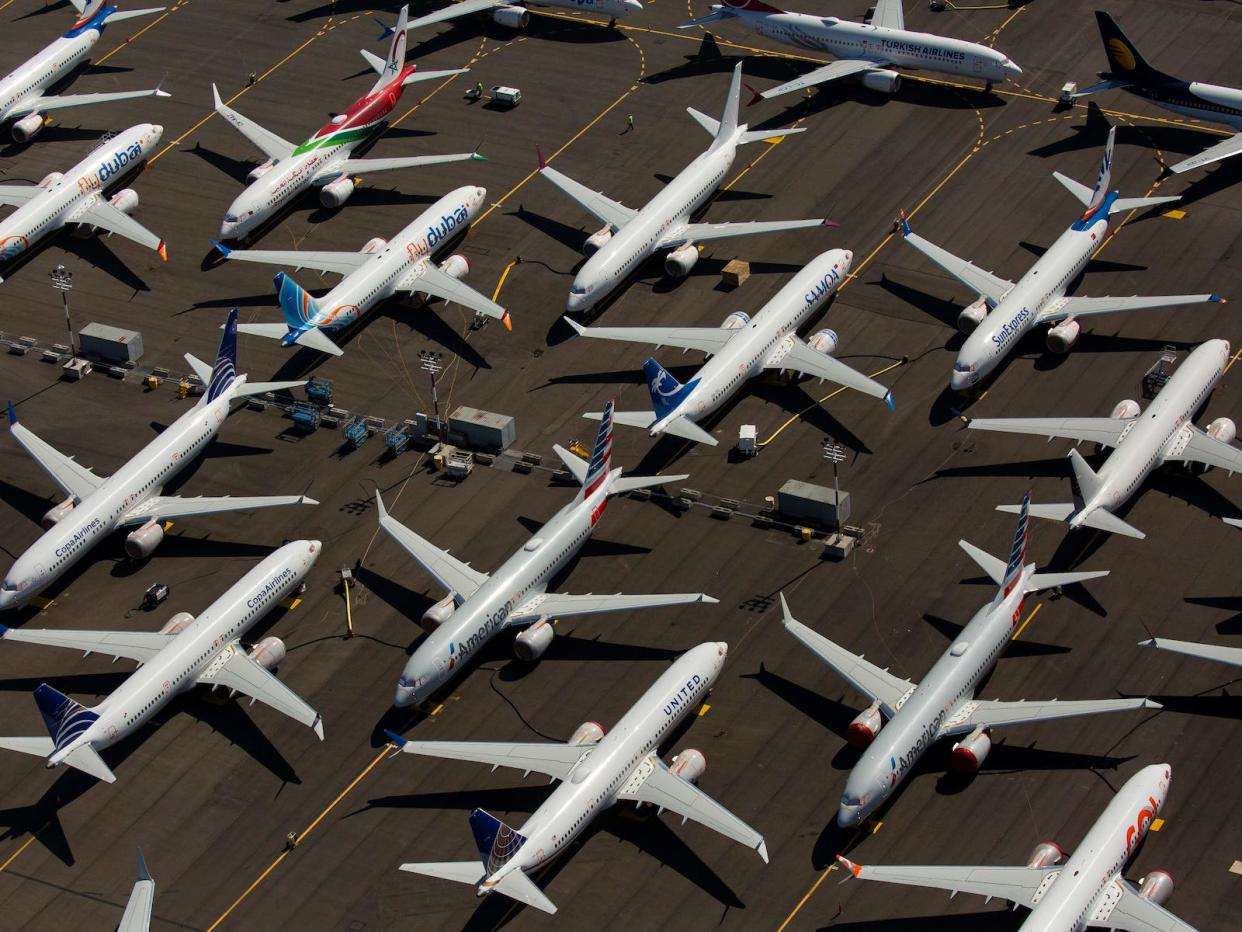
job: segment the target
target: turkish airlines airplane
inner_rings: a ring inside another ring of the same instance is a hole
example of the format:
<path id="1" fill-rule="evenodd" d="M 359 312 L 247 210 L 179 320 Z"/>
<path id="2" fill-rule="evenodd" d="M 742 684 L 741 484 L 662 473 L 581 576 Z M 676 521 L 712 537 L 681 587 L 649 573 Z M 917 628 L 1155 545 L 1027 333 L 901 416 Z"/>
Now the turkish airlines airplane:
<path id="1" fill-rule="evenodd" d="M 837 861 L 855 877 L 889 883 L 945 889 L 953 895 L 964 892 L 1005 900 L 1032 910 L 1020 928 L 1025 932 L 1079 932 L 1091 928 L 1119 930 L 1126 932 L 1197 932 L 1194 928 L 1164 908 L 1163 903 L 1173 894 L 1173 878 L 1163 870 L 1151 871 L 1135 888 L 1121 874 L 1166 802 L 1171 780 L 1171 768 L 1167 763 L 1146 766 L 1124 784 L 1073 853 L 1067 857 L 1059 845 L 1046 841 L 1036 846 L 1025 866 L 891 866 L 859 865 L 839 855 Z"/>
<path id="2" fill-rule="evenodd" d="M 480 859 L 460 862 L 405 863 L 400 870 L 474 885 L 479 896 L 497 892 L 550 914 L 558 909 L 528 875 L 551 862 L 579 836 L 596 816 L 621 801 L 646 803 L 705 826 L 756 851 L 767 864 L 768 854 L 763 836 L 695 786 L 706 770 L 706 757 L 696 749 L 686 749 L 673 758 L 672 768 L 662 762 L 657 749 L 678 723 L 699 706 L 722 669 L 727 652 L 727 643 L 703 643 L 679 657 L 656 681 L 607 734 L 595 721 L 581 724 L 567 743 L 408 741 L 388 731 L 388 737 L 405 753 L 483 763 L 541 773 L 562 782 L 519 830 L 510 827 L 482 809 L 474 809 L 469 821 Z"/>

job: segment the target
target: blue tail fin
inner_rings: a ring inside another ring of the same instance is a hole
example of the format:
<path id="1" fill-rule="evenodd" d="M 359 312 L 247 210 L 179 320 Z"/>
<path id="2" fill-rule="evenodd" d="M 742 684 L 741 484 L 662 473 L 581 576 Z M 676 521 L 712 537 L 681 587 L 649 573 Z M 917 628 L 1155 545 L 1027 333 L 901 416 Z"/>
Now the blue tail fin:
<path id="1" fill-rule="evenodd" d="M 1111 183 L 1111 171 L 1115 142 L 1116 126 L 1110 126 L 1103 156 L 1101 161 L 1099 173 L 1092 197 L 1083 216 L 1084 221 L 1091 218 L 1104 202 L 1108 194 Z"/>
<path id="2" fill-rule="evenodd" d="M 214 401 L 227 391 L 236 378 L 237 336 L 237 323 L 238 311 L 235 306 L 230 312 L 226 322 L 218 353 L 213 366 L 211 379 L 206 392 L 206 402 Z"/>
<path id="3" fill-rule="evenodd" d="M 497 871 L 515 855 L 527 839 L 484 810 L 476 808 L 469 817 L 470 826 L 484 867 L 489 876 Z"/>
<path id="4" fill-rule="evenodd" d="M 1022 572 L 1028 542 L 1029 514 L 1031 494 L 1029 489 L 1023 500 L 1007 565 L 1005 575 L 1001 583 L 1002 592 L 1007 595 L 1016 583 Z"/>
<path id="5" fill-rule="evenodd" d="M 34 698 L 49 734 L 53 740 L 55 750 L 59 751 L 71 743 L 84 731 L 99 718 L 98 714 L 88 709 L 46 684 L 40 684 L 34 691 Z"/>
<path id="6" fill-rule="evenodd" d="M 665 417 L 676 409 L 697 384 L 697 378 L 683 386 L 653 358 L 649 358 L 644 365 L 644 372 L 657 420 Z"/>
<path id="7" fill-rule="evenodd" d="M 273 278 L 278 291 L 281 310 L 287 324 L 292 331 L 302 331 L 312 327 L 319 310 L 316 300 L 285 273 L 280 272 Z"/>

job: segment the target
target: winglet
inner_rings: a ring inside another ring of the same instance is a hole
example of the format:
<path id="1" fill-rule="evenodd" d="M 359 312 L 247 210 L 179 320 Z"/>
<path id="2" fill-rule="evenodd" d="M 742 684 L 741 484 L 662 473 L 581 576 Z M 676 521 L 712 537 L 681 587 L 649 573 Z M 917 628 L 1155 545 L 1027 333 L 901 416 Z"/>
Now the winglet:
<path id="1" fill-rule="evenodd" d="M 7 626 L 0 624 L 0 639 L 3 639 L 9 630 Z"/>
<path id="2" fill-rule="evenodd" d="M 507 331 L 512 332 L 513 327 L 511 317 L 507 309 L 504 310 L 500 319 Z"/>
<path id="3" fill-rule="evenodd" d="M 792 621 L 795 621 L 791 613 L 782 590 L 779 594 L 783 616 L 783 623 L 787 624 Z"/>
<path id="4" fill-rule="evenodd" d="M 1223 304 L 1227 303 L 1227 299 L 1226 299 L 1221 296 L 1216 294 L 1212 294 L 1209 298 L 1210 302 Z"/>
<path id="5" fill-rule="evenodd" d="M 400 750 L 404 748 L 407 743 L 407 740 L 388 729 L 384 729 L 384 733 L 391 743 Z"/>
<path id="6" fill-rule="evenodd" d="M 216 250 L 221 254 L 223 258 L 229 258 L 232 251 L 233 250 L 227 247 L 220 242 L 213 239 L 210 241 Z"/>
<path id="7" fill-rule="evenodd" d="M 218 109 L 224 105 L 218 91 L 216 84 L 213 82 L 212 86 L 215 108 Z"/>
<path id="8" fill-rule="evenodd" d="M 163 239 L 161 239 L 156 250 L 164 262 L 168 262 L 168 255 L 166 243 Z"/>
<path id="9" fill-rule="evenodd" d="M 10 426 L 17 424 L 18 420 L 12 401 L 8 399 L 7 403 L 7 413 Z"/>
<path id="10" fill-rule="evenodd" d="M 900 212 L 900 219 L 901 229 L 903 237 L 907 237 L 911 235 L 912 231 L 903 208 Z"/>
<path id="11" fill-rule="evenodd" d="M 536 143 L 536 150 L 539 170 L 541 171 L 547 167 L 547 163 L 542 152 L 541 146 Z"/>
<path id="12" fill-rule="evenodd" d="M 480 161 L 487 161 L 489 158 L 477 152 L 471 152 L 471 160 Z"/>
<path id="13" fill-rule="evenodd" d="M 761 840 L 759 844 L 755 849 L 765 864 L 769 864 L 769 857 L 766 845 L 766 840 Z"/>
<path id="14" fill-rule="evenodd" d="M 836 860 L 843 868 L 847 870 L 855 877 L 859 877 L 861 872 L 862 866 L 851 861 L 840 855 L 836 855 Z"/>
<path id="15" fill-rule="evenodd" d="M 839 227 L 841 225 L 836 221 L 829 218 L 825 217 L 823 220 L 822 225 L 826 227 L 833 228 Z"/>
<path id="16" fill-rule="evenodd" d="M 322 719 L 322 715 L 317 713 L 311 727 L 319 740 L 324 741 L 324 729 Z"/>
<path id="17" fill-rule="evenodd" d="M 895 402 L 891 389 L 885 395 L 883 400 L 890 409 L 891 410 L 895 410 Z"/>
<path id="18" fill-rule="evenodd" d="M 153 879 L 150 874 L 141 850 L 141 848 L 136 848 L 137 854 L 136 853 L 137 862 L 137 876 L 139 881 L 152 881 Z"/>
<path id="19" fill-rule="evenodd" d="M 563 316 L 563 320 L 573 328 L 576 334 L 580 336 L 586 333 L 587 328 L 576 321 L 567 316 Z"/>

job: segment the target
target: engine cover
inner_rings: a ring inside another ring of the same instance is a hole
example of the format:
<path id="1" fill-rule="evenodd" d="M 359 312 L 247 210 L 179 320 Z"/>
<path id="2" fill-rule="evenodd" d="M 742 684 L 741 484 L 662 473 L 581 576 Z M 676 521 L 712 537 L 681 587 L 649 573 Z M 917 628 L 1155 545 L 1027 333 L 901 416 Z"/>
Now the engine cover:
<path id="1" fill-rule="evenodd" d="M 613 233 L 610 225 L 606 225 L 588 238 L 584 243 L 582 247 L 582 251 L 585 256 L 590 257 L 607 243 L 612 237 Z"/>
<path id="2" fill-rule="evenodd" d="M 43 118 L 39 113 L 32 113 L 13 123 L 11 130 L 12 138 L 21 145 L 28 142 L 41 131 L 44 125 Z"/>
<path id="3" fill-rule="evenodd" d="M 882 727 L 882 719 L 878 704 L 873 704 L 857 716 L 848 726 L 846 738 L 848 744 L 852 747 L 861 750 L 869 746 Z"/>
<path id="4" fill-rule="evenodd" d="M 46 175 L 39 183 L 39 187 L 50 189 L 53 184 L 60 180 L 63 176 L 62 172 L 53 171 Z"/>
<path id="5" fill-rule="evenodd" d="M 132 215 L 139 205 L 140 200 L 138 193 L 134 190 L 129 188 L 125 188 L 113 195 L 110 199 L 111 205 L 127 215 Z"/>
<path id="6" fill-rule="evenodd" d="M 322 187 L 320 191 L 320 203 L 327 208 L 334 209 L 343 206 L 355 189 L 353 179 L 346 177 L 341 177 Z"/>
<path id="7" fill-rule="evenodd" d="M 826 356 L 833 356 L 839 347 L 839 338 L 836 332 L 830 329 L 823 329 L 814 334 L 807 342 L 812 349 Z"/>
<path id="8" fill-rule="evenodd" d="M 1046 338 L 1046 345 L 1051 352 L 1064 353 L 1070 349 L 1080 334 L 1081 328 L 1077 321 L 1068 319 L 1049 329 Z"/>
<path id="9" fill-rule="evenodd" d="M 573 746 L 591 745 L 599 742 L 605 734 L 605 729 L 599 723 L 588 721 L 578 726 L 571 736 L 568 743 Z"/>
<path id="10" fill-rule="evenodd" d="M 697 262 L 699 257 L 698 249 L 691 243 L 687 243 L 670 252 L 665 259 L 664 267 L 666 274 L 672 277 L 684 277 L 689 274 Z"/>
<path id="11" fill-rule="evenodd" d="M 1121 419 L 1136 417 L 1141 413 L 1141 407 L 1137 402 L 1131 399 L 1124 399 L 1119 401 L 1112 411 L 1109 417 Z"/>
<path id="12" fill-rule="evenodd" d="M 542 618 L 525 630 L 518 634 L 514 641 L 514 652 L 517 658 L 525 662 L 532 662 L 538 660 L 552 642 L 554 633 L 552 625 Z"/>
<path id="13" fill-rule="evenodd" d="M 860 78 L 860 84 L 869 90 L 885 94 L 896 94 L 901 86 L 901 75 L 897 72 L 885 69 L 865 71 Z"/>
<path id="14" fill-rule="evenodd" d="M 250 171 L 247 177 L 249 183 L 256 181 L 272 169 L 275 165 L 275 161 L 270 158 Z"/>
<path id="15" fill-rule="evenodd" d="M 450 593 L 445 598 L 428 608 L 421 618 L 419 623 L 422 628 L 429 633 L 433 631 L 450 618 L 456 607 L 454 594 Z"/>
<path id="16" fill-rule="evenodd" d="M 163 539 L 164 535 L 163 525 L 152 518 L 145 524 L 127 536 L 124 545 L 127 555 L 134 559 L 142 559 L 148 557 L 153 552 Z"/>
<path id="17" fill-rule="evenodd" d="M 499 6 L 492 11 L 492 18 L 495 23 L 507 28 L 518 29 L 526 27 L 529 21 L 529 13 L 524 7 L 516 6 Z"/>
<path id="18" fill-rule="evenodd" d="M 730 330 L 737 330 L 742 329 L 749 323 L 751 319 L 750 315 L 742 311 L 736 311 L 727 316 L 721 324 L 721 329 Z"/>
<path id="19" fill-rule="evenodd" d="M 960 312 L 957 319 L 958 331 L 967 336 L 976 329 L 978 325 L 982 323 L 988 314 L 987 298 L 981 296 Z"/>
<path id="20" fill-rule="evenodd" d="M 74 498 L 70 496 L 46 512 L 41 519 L 41 525 L 45 531 L 52 527 L 66 516 L 75 506 Z"/>
<path id="21" fill-rule="evenodd" d="M 1174 889 L 1174 883 L 1170 874 L 1162 870 L 1155 870 L 1146 875 L 1142 880 L 1139 887 L 1139 895 L 1146 899 L 1151 901 L 1158 905 L 1162 905 L 1172 894 Z"/>
<path id="22" fill-rule="evenodd" d="M 250 649 L 248 656 L 257 663 L 269 671 L 273 670 L 285 659 L 287 651 L 285 645 L 282 640 L 274 636 L 267 636 Z"/>
<path id="23" fill-rule="evenodd" d="M 702 752 L 696 749 L 690 748 L 681 752 L 672 759 L 670 769 L 673 773 L 692 784 L 697 784 L 706 769 L 707 764 L 705 756 Z"/>
<path id="24" fill-rule="evenodd" d="M 1235 439 L 1237 432 L 1235 423 L 1229 417 L 1221 417 L 1212 421 L 1208 426 L 1206 432 L 1210 436 L 1225 443 L 1230 443 Z"/>
<path id="25" fill-rule="evenodd" d="M 992 743 L 988 732 L 981 728 L 977 728 L 964 739 L 953 746 L 950 755 L 949 765 L 953 772 L 964 775 L 971 775 L 977 772 L 983 763 L 991 749 Z"/>
<path id="26" fill-rule="evenodd" d="M 194 621 L 195 617 L 191 613 L 183 611 L 176 614 L 169 619 L 160 630 L 159 633 L 173 635 L 178 634 Z"/>
<path id="27" fill-rule="evenodd" d="M 1037 845 L 1033 850 L 1026 865 L 1030 869 L 1038 869 L 1063 863 L 1067 856 L 1064 851 L 1056 842 L 1046 841 Z"/>
<path id="28" fill-rule="evenodd" d="M 388 241 L 385 238 L 376 236 L 368 240 L 361 249 L 361 252 L 367 254 L 374 254 L 378 253 L 386 246 Z"/>
<path id="29" fill-rule="evenodd" d="M 462 280 L 466 277 L 470 270 L 470 266 L 469 262 L 465 256 L 458 254 L 452 254 L 439 265 L 439 270 L 457 280 Z"/>

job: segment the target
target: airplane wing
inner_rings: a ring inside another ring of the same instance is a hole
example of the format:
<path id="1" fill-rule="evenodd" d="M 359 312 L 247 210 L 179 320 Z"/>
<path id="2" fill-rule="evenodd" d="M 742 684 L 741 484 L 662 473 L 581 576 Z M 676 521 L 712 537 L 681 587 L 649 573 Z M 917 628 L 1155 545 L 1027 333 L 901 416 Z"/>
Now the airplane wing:
<path id="1" fill-rule="evenodd" d="M 1127 297 L 1069 297 L 1057 302 L 1038 315 L 1036 323 L 1051 323 L 1070 317 L 1079 318 L 1126 311 L 1157 309 L 1173 306 L 1200 303 L 1224 303 L 1224 299 L 1214 294 L 1198 294 L 1173 296 Z"/>
<path id="2" fill-rule="evenodd" d="M 1242 648 L 1221 646 L 1161 638 L 1153 638 L 1145 641 L 1139 642 L 1139 646 L 1150 647 L 1171 652 L 1242 667 Z"/>
<path id="3" fill-rule="evenodd" d="M 470 286 L 443 271 L 431 262 L 427 262 L 419 269 L 412 270 L 395 286 L 399 291 L 421 291 L 444 300 L 453 302 L 476 312 L 500 320 L 507 330 L 512 330 L 512 321 L 507 310 Z"/>
<path id="4" fill-rule="evenodd" d="M 718 354 L 734 335 L 734 331 L 717 328 L 683 327 L 586 327 L 566 316 L 564 320 L 581 336 L 607 340 L 653 344 L 658 347 L 667 346 L 697 350 L 711 354 Z"/>
<path id="5" fill-rule="evenodd" d="M 150 661 L 173 639 L 175 635 L 147 632 L 41 629 L 13 629 L 0 626 L 0 639 L 12 641 L 60 647 L 116 657 L 124 657 L 143 663 Z"/>
<path id="6" fill-rule="evenodd" d="M 117 932 L 149 932 L 155 889 L 155 884 L 150 874 L 140 849 L 137 849 L 137 879 L 132 890 Z"/>
<path id="7" fill-rule="evenodd" d="M 1112 880 L 1112 895 L 1106 890 L 1099 900 L 1102 904 L 1093 914 L 1085 919 L 1085 925 L 1089 927 L 1125 930 L 1125 932 L 1198 932 L 1195 928 L 1182 920 L 1160 905 L 1144 897 L 1129 883 L 1118 876 Z"/>
<path id="8" fill-rule="evenodd" d="M 708 223 L 688 223 L 672 229 L 657 242 L 656 248 L 670 248 L 687 243 L 699 243 L 717 240 L 824 226 L 837 226 L 833 221 L 825 218 L 787 221 L 751 221 Z"/>
<path id="9" fill-rule="evenodd" d="M 451 556 L 448 552 L 435 546 L 390 516 L 386 510 L 381 496 L 377 490 L 376 499 L 379 515 L 379 525 L 444 589 L 451 593 L 456 593 L 464 599 L 474 594 L 489 579 L 488 575 L 472 569 L 469 565 Z"/>
<path id="10" fill-rule="evenodd" d="M 18 421 L 12 403 L 8 402 L 8 415 L 11 434 L 36 462 L 61 488 L 66 494 L 80 501 L 96 491 L 104 483 L 105 478 L 98 476 L 89 469 L 80 465 L 71 457 L 65 456 L 37 436 Z"/>
<path id="11" fill-rule="evenodd" d="M 766 864 L 768 860 L 766 843 L 762 835 L 696 786 L 673 773 L 657 755 L 650 755 L 647 760 L 654 768 L 638 786 L 632 789 L 623 788 L 618 794 L 618 798 L 651 804 L 662 810 L 666 809 L 682 817 L 683 821 L 689 819 L 757 851 Z"/>
<path id="12" fill-rule="evenodd" d="M 547 165 L 540 150 L 538 154 L 540 169 L 539 173 L 600 221 L 618 230 L 626 224 L 637 212 L 577 182 L 555 169 Z"/>
<path id="13" fill-rule="evenodd" d="M 166 520 L 209 514 L 238 511 L 244 511 L 298 504 L 319 504 L 316 500 L 303 495 L 286 495 L 282 496 L 197 496 L 191 497 L 169 496 L 153 496 L 142 502 L 125 514 L 121 522 L 126 525 L 142 524 L 151 519 Z"/>
<path id="14" fill-rule="evenodd" d="M 159 252 L 161 258 L 167 261 L 165 242 L 133 218 L 110 203 L 101 199 L 89 204 L 83 209 L 76 212 L 69 218 L 69 222 L 92 225 L 108 232 L 118 234 L 139 244 Z"/>
<path id="15" fill-rule="evenodd" d="M 213 241 L 216 248 L 226 259 L 292 267 L 296 269 L 309 268 L 324 272 L 332 272 L 347 275 L 355 271 L 374 258 L 375 256 L 358 252 L 326 251 L 246 250 L 233 249 Z"/>
<path id="16" fill-rule="evenodd" d="M 978 726 L 998 727 L 1034 723 L 1076 717 L 1148 708 L 1155 709 L 1162 708 L 1159 704 L 1144 698 L 1130 699 L 1066 701 L 1014 701 L 972 700 L 965 703 L 946 720 L 939 732 L 939 737 L 966 734 Z"/>
<path id="17" fill-rule="evenodd" d="M 244 694 L 313 729 L 320 740 L 324 740 L 322 718 L 313 708 L 269 671 L 251 657 L 235 642 L 226 648 L 195 681 L 200 684 L 226 688 Z"/>
<path id="18" fill-rule="evenodd" d="M 977 294 L 984 296 L 993 302 L 998 302 L 1003 295 L 1013 287 L 1013 283 L 982 269 L 911 232 L 909 224 L 902 218 L 903 239 Z"/>
<path id="19" fill-rule="evenodd" d="M 845 650 L 826 638 L 792 618 L 782 592 L 781 599 L 785 628 L 858 691 L 873 701 L 878 701 L 886 715 L 891 717 L 900 706 L 907 695 L 913 691 L 916 684 L 898 677 Z"/>
<path id="20" fill-rule="evenodd" d="M 34 185 L 0 185 L 0 206 L 9 206 L 20 207 L 42 194 L 47 193 L 45 189 Z"/>
<path id="21" fill-rule="evenodd" d="M 1173 462 L 1196 462 L 1224 469 L 1230 473 L 1242 471 L 1242 449 L 1212 437 L 1197 426 L 1190 424 L 1190 440 L 1180 452 L 1171 454 L 1165 453 L 1165 460 Z"/>
<path id="22" fill-rule="evenodd" d="M 520 742 L 416 741 L 408 741 L 390 731 L 386 731 L 387 736 L 402 752 L 442 758 L 489 764 L 494 768 L 501 766 L 522 770 L 527 774 L 537 772 L 558 780 L 564 780 L 583 756 L 591 750 L 592 745 L 577 745 L 550 743 Z"/>
<path id="23" fill-rule="evenodd" d="M 775 357 L 775 361 L 765 363 L 765 369 L 784 370 L 793 370 L 806 375 L 831 381 L 871 396 L 884 399 L 890 407 L 894 406 L 891 393 L 887 387 L 830 356 L 817 352 L 799 338 L 795 337 L 788 351 Z"/>
<path id="24" fill-rule="evenodd" d="M 1183 173 L 1242 153 L 1242 132 L 1224 140 L 1204 150 L 1198 154 L 1168 167 L 1174 173 Z"/>
<path id="25" fill-rule="evenodd" d="M 406 26 L 407 33 L 414 29 L 436 24 L 471 14 L 484 12 L 504 4 L 504 0 L 462 0 L 462 2 L 452 3 L 448 6 L 432 13 L 410 20 Z"/>
<path id="26" fill-rule="evenodd" d="M 541 617 L 554 618 L 565 618 L 583 615 L 630 611 L 639 609 L 705 603 L 714 604 L 719 601 L 702 593 L 677 593 L 642 595 L 627 595 L 621 594 L 603 595 L 588 594 L 584 595 L 542 593 L 533 597 L 514 609 L 507 621 L 507 625 L 518 625 L 530 623 Z"/>
<path id="27" fill-rule="evenodd" d="M 1054 438 L 1059 437 L 1080 442 L 1092 442 L 1115 448 L 1126 428 L 1135 418 L 1080 417 L 1076 418 L 971 418 L 966 427 L 973 429 L 1044 436 L 1050 441 Z"/>
<path id="28" fill-rule="evenodd" d="M 347 159 L 334 168 L 334 174 L 351 175 L 382 172 L 408 168 L 416 168 L 467 160 L 483 161 L 487 159 L 476 152 L 451 154 L 409 157 Z"/>
<path id="29" fill-rule="evenodd" d="M 944 889 L 955 893 L 964 892 L 1011 901 L 1032 908 L 1034 896 L 1049 879 L 1060 875 L 1060 867 L 1032 868 L 1021 866 L 868 866 L 856 864 L 838 855 L 837 861 L 854 876 L 863 879 L 906 885 Z"/>
<path id="30" fill-rule="evenodd" d="M 217 112 L 269 158 L 275 160 L 287 158 L 295 151 L 296 146 L 268 130 L 224 104 L 214 83 L 212 87 L 216 113 Z"/>
<path id="31" fill-rule="evenodd" d="M 882 28 L 889 28 L 897 30 L 905 30 L 904 15 L 902 7 L 902 0 L 877 0 L 870 22 L 872 26 Z"/>
<path id="32" fill-rule="evenodd" d="M 8 118 L 19 118 L 30 113 L 52 111 L 130 99 L 156 96 L 163 97 L 171 97 L 168 93 L 157 88 L 137 91 L 44 96 L 23 102 L 20 107 L 9 113 Z"/>
<path id="33" fill-rule="evenodd" d="M 815 69 L 793 80 L 759 93 L 758 98 L 768 99 L 831 81 L 883 67 L 891 63 L 886 61 L 844 59 Z M 879 4 L 875 15 L 879 16 Z"/>

